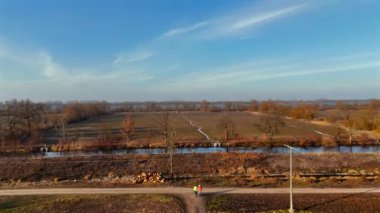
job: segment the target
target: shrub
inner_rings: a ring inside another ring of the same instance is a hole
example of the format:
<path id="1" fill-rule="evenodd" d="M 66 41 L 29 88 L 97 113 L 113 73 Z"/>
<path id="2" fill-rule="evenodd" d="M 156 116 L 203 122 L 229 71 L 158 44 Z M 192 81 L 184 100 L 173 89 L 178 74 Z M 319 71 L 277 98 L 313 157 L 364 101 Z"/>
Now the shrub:
<path id="1" fill-rule="evenodd" d="M 331 137 L 327 136 L 322 136 L 321 139 L 321 145 L 327 147 L 333 147 L 337 146 L 337 143 L 335 139 Z"/>

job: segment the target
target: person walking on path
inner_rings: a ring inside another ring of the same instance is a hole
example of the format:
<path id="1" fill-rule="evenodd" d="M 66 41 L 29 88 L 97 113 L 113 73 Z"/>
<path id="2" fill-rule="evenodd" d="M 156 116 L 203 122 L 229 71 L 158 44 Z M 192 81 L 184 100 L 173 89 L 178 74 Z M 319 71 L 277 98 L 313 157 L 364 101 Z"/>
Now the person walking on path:
<path id="1" fill-rule="evenodd" d="M 197 186 L 194 186 L 193 189 L 194 194 L 197 198 L 198 194 L 198 190 L 197 192 L 198 189 Z"/>
<path id="2" fill-rule="evenodd" d="M 202 190 L 202 186 L 199 184 L 197 188 L 198 190 L 198 196 L 201 196 Z"/>

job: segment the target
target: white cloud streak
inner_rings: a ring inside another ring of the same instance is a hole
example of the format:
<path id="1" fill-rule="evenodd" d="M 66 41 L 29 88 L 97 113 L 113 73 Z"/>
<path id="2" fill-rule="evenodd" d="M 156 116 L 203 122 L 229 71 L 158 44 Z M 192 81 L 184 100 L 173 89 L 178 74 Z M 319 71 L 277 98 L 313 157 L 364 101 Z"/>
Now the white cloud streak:
<path id="1" fill-rule="evenodd" d="M 166 32 L 161 36 L 165 37 L 171 37 L 179 35 L 188 33 L 196 30 L 206 26 L 210 24 L 210 22 L 206 21 L 202 22 L 199 22 L 194 24 L 190 26 L 177 28 L 172 29 Z"/>
<path id="2" fill-rule="evenodd" d="M 0 43 L 0 101 L 12 98 L 29 98 L 33 100 L 68 100 L 81 99 L 85 100 L 111 97 L 114 94 L 123 95 L 122 90 L 128 90 L 132 91 L 137 84 L 141 85 L 154 78 L 153 74 L 141 69 L 128 68 L 121 66 L 113 67 L 112 62 L 109 62 L 109 69 L 105 68 L 97 69 L 69 68 L 54 60 L 53 56 L 47 52 L 26 50 Z M 108 89 L 103 89 L 105 85 Z"/>
<path id="3" fill-rule="evenodd" d="M 205 38 L 212 38 L 224 36 L 229 36 L 238 34 L 244 31 L 251 30 L 255 28 L 263 25 L 268 24 L 277 20 L 295 15 L 304 11 L 310 6 L 306 3 L 301 4 L 284 6 L 275 9 L 257 8 L 251 8 L 251 10 L 243 12 L 235 12 L 216 18 L 201 22 L 195 23 L 189 26 L 172 29 L 164 33 L 161 37 L 172 38 L 180 35 L 193 34 L 200 37 Z"/>
<path id="4" fill-rule="evenodd" d="M 154 56 L 155 54 L 155 52 L 151 51 L 138 51 L 140 52 L 136 52 L 127 54 L 119 54 L 113 62 L 114 65 L 126 63 L 132 63 L 145 60 L 150 58 Z"/>
<path id="5" fill-rule="evenodd" d="M 255 15 L 250 15 L 237 20 L 229 24 L 229 31 L 236 31 L 252 27 L 253 26 L 267 22 L 272 21 L 276 19 L 294 14 L 307 6 L 306 4 L 299 4 L 301 5 L 297 5 L 289 7 L 288 7 L 273 11 L 269 11 L 261 14 Z"/>
<path id="6" fill-rule="evenodd" d="M 187 91 L 191 90 L 192 91 L 212 89 L 223 88 L 230 86 L 235 87 L 242 84 L 275 79 L 288 78 L 309 75 L 320 75 L 332 73 L 358 71 L 371 69 L 380 76 L 380 62 L 375 60 L 362 61 L 358 60 L 350 61 L 346 61 L 339 63 L 331 63 L 331 61 L 327 61 L 316 64 L 307 65 L 307 62 L 301 64 L 297 63 L 275 64 L 276 63 L 256 66 L 255 64 L 248 64 L 246 67 L 237 65 L 226 68 L 214 68 L 216 69 L 200 72 L 195 72 L 170 80 L 160 87 L 164 90 L 168 90 L 171 88 L 175 88 L 182 89 Z"/>
<path id="7" fill-rule="evenodd" d="M 41 53 L 39 57 L 42 63 L 42 72 L 44 76 L 50 79 L 66 78 L 69 75 L 63 69 L 60 65 L 53 61 L 53 59 L 50 55 L 45 53 Z"/>

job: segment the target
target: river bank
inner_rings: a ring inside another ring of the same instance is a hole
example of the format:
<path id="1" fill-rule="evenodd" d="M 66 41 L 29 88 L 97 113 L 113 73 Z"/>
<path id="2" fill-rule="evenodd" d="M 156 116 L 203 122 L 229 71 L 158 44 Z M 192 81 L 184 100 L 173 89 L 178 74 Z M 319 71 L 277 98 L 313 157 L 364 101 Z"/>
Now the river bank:
<path id="1" fill-rule="evenodd" d="M 24 182 L 74 182 L 78 181 L 90 184 L 113 183 L 126 185 L 131 184 L 134 177 L 144 172 L 149 173 L 160 172 L 166 180 L 164 184 L 175 184 L 179 182 L 186 184 L 191 184 L 200 180 L 212 185 L 254 185 L 258 186 L 287 184 L 287 176 L 289 169 L 289 154 L 240 153 L 209 153 L 207 154 L 175 154 L 173 158 L 173 174 L 170 173 L 170 157 L 166 155 L 149 155 L 145 154 L 135 155 L 73 157 L 51 158 L 4 158 L 0 159 L 1 168 L 0 173 L 1 182 L 7 186 L 14 185 Z M 353 181 L 358 183 L 367 182 L 371 185 L 380 185 L 379 179 L 380 171 L 380 153 L 307 153 L 307 154 L 294 154 L 294 177 L 302 184 L 314 182 L 332 181 L 351 183 Z"/>

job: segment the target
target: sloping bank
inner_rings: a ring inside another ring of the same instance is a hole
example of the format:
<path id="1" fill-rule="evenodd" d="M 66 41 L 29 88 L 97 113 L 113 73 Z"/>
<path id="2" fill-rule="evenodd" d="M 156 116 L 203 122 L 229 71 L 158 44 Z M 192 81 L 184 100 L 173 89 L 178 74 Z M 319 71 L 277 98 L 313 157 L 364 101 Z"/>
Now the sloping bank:
<path id="1" fill-rule="evenodd" d="M 164 174 L 170 171 L 170 159 L 168 155 L 127 155 L 123 156 L 81 157 L 60 158 L 42 159 L 38 158 L 16 159 L 0 159 L 0 177 L 1 181 L 19 180 L 22 181 L 37 181 L 46 180 L 51 181 L 55 179 L 66 180 L 101 179 L 105 177 L 123 177 L 136 175 L 145 172 L 160 172 Z M 182 154 L 174 155 L 173 162 L 173 168 L 174 176 L 191 177 L 249 176 L 254 178 L 279 174 L 287 174 L 289 167 L 289 156 L 286 154 L 265 154 L 251 153 L 247 154 L 231 153 L 217 153 L 213 154 Z M 380 175 L 380 153 L 346 153 L 342 154 L 336 153 L 324 153 L 322 154 L 296 154 L 294 157 L 294 175 L 328 173 L 363 174 L 369 174 L 376 177 Z"/>

